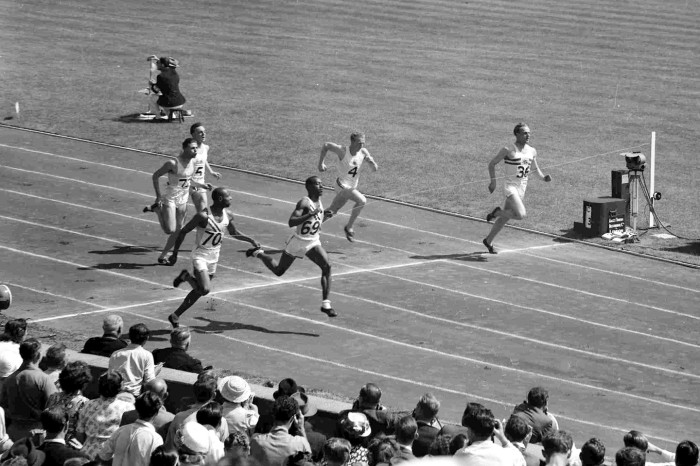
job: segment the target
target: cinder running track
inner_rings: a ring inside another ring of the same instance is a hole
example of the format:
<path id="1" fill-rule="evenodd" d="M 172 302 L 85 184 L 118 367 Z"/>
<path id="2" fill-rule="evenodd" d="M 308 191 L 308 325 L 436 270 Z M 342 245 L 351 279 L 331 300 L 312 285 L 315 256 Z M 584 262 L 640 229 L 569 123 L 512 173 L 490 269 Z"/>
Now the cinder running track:
<path id="1" fill-rule="evenodd" d="M 496 241 L 502 253 L 488 256 L 480 242 L 489 229 L 487 223 L 371 200 L 356 227 L 356 243 L 347 242 L 342 232 L 345 215 L 325 222 L 322 239 L 333 263 L 332 302 L 340 316 L 332 319 L 320 312 L 320 271 L 308 260 L 298 261 L 283 278 L 274 277 L 258 260 L 245 258 L 246 242 L 225 241 L 212 294 L 195 305 L 180 320 L 195 331 L 192 352 L 207 364 L 263 375 L 276 381 L 292 376 L 302 385 L 354 397 L 363 383 L 373 380 L 383 388 L 385 404 L 411 410 L 421 393 L 432 391 L 442 402 L 441 419 L 458 422 L 467 400 L 482 402 L 504 418 L 535 384 L 550 390 L 550 409 L 580 445 L 591 436 L 600 436 L 612 454 L 620 446 L 623 432 L 635 428 L 644 431 L 658 445 L 671 450 L 680 439 L 700 439 L 700 424 L 687 421 L 700 415 L 700 348 L 697 329 L 700 322 L 700 288 L 697 270 L 506 228 Z M 0 280 L 14 289 L 15 306 L 6 312 L 54 327 L 99 333 L 104 313 L 120 313 L 128 326 L 144 321 L 156 333 L 149 349 L 167 346 L 168 316 L 187 292 L 170 285 L 180 268 L 190 265 L 185 252 L 175 268 L 156 265 L 157 251 L 165 239 L 153 214 L 140 213 L 154 199 L 150 174 L 164 162 L 161 157 L 118 148 L 0 127 Z M 285 224 L 295 202 L 306 193 L 302 185 L 224 169 L 223 183 L 233 193 L 237 226 L 269 248 L 281 248 L 290 232 Z M 333 193 L 326 190 L 325 203 L 329 206 Z"/>

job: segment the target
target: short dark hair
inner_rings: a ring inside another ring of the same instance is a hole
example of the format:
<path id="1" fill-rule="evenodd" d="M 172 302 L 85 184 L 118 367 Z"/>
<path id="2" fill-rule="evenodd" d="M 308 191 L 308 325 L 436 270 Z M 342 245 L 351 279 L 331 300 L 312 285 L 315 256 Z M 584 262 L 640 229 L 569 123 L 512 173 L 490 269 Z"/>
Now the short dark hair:
<path id="1" fill-rule="evenodd" d="M 676 451 L 676 455 L 675 462 L 676 466 L 695 466 L 698 464 L 699 456 L 699 450 L 697 445 L 693 442 L 688 440 L 684 440 L 678 444 Z"/>
<path id="2" fill-rule="evenodd" d="M 310 185 L 316 181 L 314 180 L 320 179 L 318 176 L 314 175 L 309 177 L 305 180 L 305 187 L 308 189 Z"/>
<path id="3" fill-rule="evenodd" d="M 41 344 L 38 340 L 34 338 L 30 338 L 20 343 L 19 350 L 20 355 L 24 361 L 36 361 L 40 358 L 41 354 Z"/>
<path id="4" fill-rule="evenodd" d="M 368 447 L 369 453 L 369 463 L 374 465 L 381 463 L 390 464 L 392 458 L 398 456 L 401 451 L 400 446 L 394 438 L 386 437 L 378 437 L 371 441 Z"/>
<path id="5" fill-rule="evenodd" d="M 646 453 L 643 451 L 635 447 L 624 447 L 616 452 L 615 457 L 615 464 L 618 466 L 645 466 L 646 458 Z"/>
<path id="6" fill-rule="evenodd" d="M 559 430 L 550 433 L 542 439 L 543 455 L 545 459 L 548 459 L 552 454 L 561 453 L 569 454 L 573 446 L 573 438 L 566 430 Z"/>
<path id="7" fill-rule="evenodd" d="M 582 465 L 583 466 L 598 466 L 604 463 L 606 450 L 604 445 L 600 439 L 594 437 L 590 439 L 582 445 L 579 455 Z"/>
<path id="8" fill-rule="evenodd" d="M 399 418 L 395 425 L 395 435 L 397 441 L 403 444 L 407 444 L 411 442 L 415 439 L 415 435 L 417 431 L 418 427 L 416 420 L 410 415 Z"/>
<path id="9" fill-rule="evenodd" d="M 442 456 L 451 455 L 450 450 L 451 441 L 453 438 L 449 433 L 439 432 L 435 439 L 431 442 L 429 450 L 429 454 L 432 456 Z"/>
<path id="10" fill-rule="evenodd" d="M 199 127 L 204 125 L 200 122 L 194 122 L 190 127 L 190 131 L 189 129 L 190 134 L 194 134 L 194 131 Z"/>
<path id="11" fill-rule="evenodd" d="M 360 393 L 360 397 L 364 403 L 369 404 L 379 404 L 382 394 L 382 392 L 379 386 L 373 383 L 367 383 L 361 388 Z"/>
<path id="12" fill-rule="evenodd" d="M 514 135 L 517 135 L 523 127 L 528 126 L 527 124 L 523 122 L 520 122 L 516 124 L 513 131 Z"/>
<path id="13" fill-rule="evenodd" d="M 63 369 L 66 365 L 66 352 L 67 346 L 61 343 L 52 345 L 48 348 L 42 360 L 41 365 L 46 368 L 58 368 Z"/>
<path id="14" fill-rule="evenodd" d="M 150 331 L 145 324 L 141 323 L 137 323 L 139 324 L 132 325 L 129 330 L 129 338 L 132 344 L 142 345 L 147 342 L 150 336 Z"/>
<path id="15" fill-rule="evenodd" d="M 84 361 L 74 361 L 67 364 L 65 368 L 60 372 L 58 380 L 59 380 L 62 391 L 68 394 L 75 393 L 80 390 L 83 390 L 92 380 L 92 376 L 90 368 Z"/>
<path id="16" fill-rule="evenodd" d="M 516 415 L 511 415 L 506 424 L 504 429 L 504 433 L 507 438 L 512 442 L 522 442 L 527 436 L 531 432 L 531 428 L 527 422 L 521 417 Z"/>
<path id="17" fill-rule="evenodd" d="M 466 427 L 465 423 L 467 418 L 474 415 L 475 413 L 484 408 L 486 408 L 482 404 L 474 402 L 469 402 L 466 406 L 462 416 L 461 425 Z"/>
<path id="18" fill-rule="evenodd" d="M 21 318 L 17 319 L 12 319 L 6 322 L 4 329 L 5 334 L 9 337 L 10 340 L 18 344 L 22 342 L 26 334 L 27 323 L 26 319 Z"/>
<path id="19" fill-rule="evenodd" d="M 483 439 L 492 435 L 495 424 L 495 418 L 490 408 L 482 407 L 470 415 L 463 419 L 464 426 L 471 430 L 474 435 L 479 439 Z"/>
<path id="20" fill-rule="evenodd" d="M 117 371 L 107 371 L 98 378 L 98 391 L 101 396 L 105 398 L 113 398 L 120 392 L 123 380 L 123 376 Z"/>
<path id="21" fill-rule="evenodd" d="M 365 135 L 363 132 L 359 131 L 355 131 L 351 133 L 350 137 L 351 141 L 355 141 L 360 138 L 363 137 L 365 137 Z"/>
<path id="22" fill-rule="evenodd" d="M 42 427 L 49 433 L 54 434 L 62 431 L 67 424 L 68 420 L 66 412 L 62 408 L 54 407 L 55 408 L 46 409 L 41 412 L 40 417 Z"/>
<path id="23" fill-rule="evenodd" d="M 548 400 L 549 396 L 548 390 L 543 387 L 534 387 L 528 392 L 527 399 L 528 404 L 537 408 L 542 408 L 547 405 Z"/>
<path id="24" fill-rule="evenodd" d="M 347 463 L 350 457 L 350 454 L 352 447 L 349 441 L 345 439 L 336 437 L 332 437 L 326 441 L 323 447 L 323 456 L 324 460 L 339 464 L 343 464 Z"/>
<path id="25" fill-rule="evenodd" d="M 182 149 L 184 149 L 188 147 L 192 142 L 196 142 L 195 139 L 190 137 L 185 139 L 182 144 Z"/>
<path id="26" fill-rule="evenodd" d="M 438 414 L 440 406 L 440 402 L 433 393 L 427 393 L 422 395 L 417 404 L 422 414 L 427 417 L 434 418 Z"/>
<path id="27" fill-rule="evenodd" d="M 178 463 L 178 455 L 177 451 L 173 450 L 167 450 L 162 444 L 152 451 L 150 462 L 150 466 L 176 466 Z"/>
<path id="28" fill-rule="evenodd" d="M 217 389 L 217 382 L 215 378 L 211 377 L 198 377 L 198 378 L 193 385 L 193 390 L 195 397 L 196 401 L 201 403 L 206 402 L 215 398 Z"/>
<path id="29" fill-rule="evenodd" d="M 163 404 L 162 400 L 156 393 L 150 392 L 144 392 L 136 398 L 134 405 L 140 419 L 149 419 L 156 415 L 159 411 Z"/>
<path id="30" fill-rule="evenodd" d="M 289 396 L 283 395 L 274 400 L 272 408 L 273 417 L 277 421 L 287 422 L 296 415 L 299 409 L 297 401 L 293 398 Z"/>
<path id="31" fill-rule="evenodd" d="M 637 448 L 645 452 L 648 450 L 648 440 L 645 435 L 641 432 L 636 430 L 632 430 L 624 435 L 623 440 L 625 447 L 632 447 Z"/>
<path id="32" fill-rule="evenodd" d="M 222 405 L 216 401 L 209 401 L 198 410 L 196 414 L 196 419 L 199 424 L 205 425 L 209 425 L 216 428 L 222 423 L 223 410 Z"/>
<path id="33" fill-rule="evenodd" d="M 449 454 L 453 456 L 456 452 L 464 448 L 469 444 L 469 440 L 465 434 L 458 434 L 452 438 L 449 444 Z"/>

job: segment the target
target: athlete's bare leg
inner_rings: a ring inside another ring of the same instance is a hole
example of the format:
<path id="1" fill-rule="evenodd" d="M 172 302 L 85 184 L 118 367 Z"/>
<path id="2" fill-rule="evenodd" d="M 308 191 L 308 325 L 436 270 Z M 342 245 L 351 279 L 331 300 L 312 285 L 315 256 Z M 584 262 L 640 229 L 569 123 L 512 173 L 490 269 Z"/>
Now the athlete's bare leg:
<path id="1" fill-rule="evenodd" d="M 306 254 L 307 257 L 320 267 L 322 273 L 321 277 L 322 299 L 327 300 L 330 292 L 331 282 L 331 266 L 326 251 L 320 246 L 316 246 L 308 251 Z"/>
<path id="2" fill-rule="evenodd" d="M 265 266 L 277 276 L 282 276 L 289 268 L 295 260 L 296 258 L 286 252 L 283 252 L 279 262 L 277 262 L 270 256 L 263 252 L 255 254 L 263 262 Z"/>
<path id="3" fill-rule="evenodd" d="M 511 195 L 506 198 L 504 208 L 494 213 L 496 219 L 492 228 L 489 234 L 485 239 L 485 242 L 491 245 L 496 236 L 503 228 L 508 221 L 512 219 L 517 220 L 523 220 L 526 216 L 526 211 L 521 198 L 517 195 Z"/>
<path id="4" fill-rule="evenodd" d="M 214 276 L 209 274 L 206 270 L 194 270 L 194 276 L 183 270 L 175 280 L 173 285 L 177 287 L 183 281 L 189 283 L 192 289 L 185 298 L 178 308 L 167 318 L 174 327 L 178 327 L 179 317 L 193 305 L 200 298 L 209 294 L 211 287 L 211 281 Z"/>
<path id="5" fill-rule="evenodd" d="M 346 229 L 352 231 L 354 223 L 358 217 L 360 213 L 366 204 L 366 197 L 360 192 L 356 188 L 350 192 L 349 199 L 355 203 L 355 206 L 351 209 L 350 213 L 350 217 L 346 226 Z"/>
<path id="6" fill-rule="evenodd" d="M 180 204 L 174 210 L 174 218 L 169 218 L 168 221 L 174 223 L 174 228 L 170 230 L 171 223 L 168 224 L 169 228 L 169 231 L 165 231 L 169 236 L 158 259 L 158 263 L 164 263 L 166 260 L 167 253 L 172 249 L 179 233 L 183 226 L 187 211 L 187 204 Z"/>
<path id="7" fill-rule="evenodd" d="M 207 208 L 207 196 L 206 191 L 194 190 L 194 189 L 190 191 L 190 197 L 192 200 L 195 207 L 197 213 L 201 212 Z"/>

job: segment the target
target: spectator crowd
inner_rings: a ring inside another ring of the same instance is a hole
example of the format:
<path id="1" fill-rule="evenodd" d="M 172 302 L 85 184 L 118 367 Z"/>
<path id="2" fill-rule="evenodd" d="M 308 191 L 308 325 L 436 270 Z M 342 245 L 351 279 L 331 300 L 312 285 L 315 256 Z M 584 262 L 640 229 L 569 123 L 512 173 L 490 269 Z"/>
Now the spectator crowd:
<path id="1" fill-rule="evenodd" d="M 110 464 L 114 466 L 389 466 L 404 462 L 436 466 L 698 466 L 698 446 L 691 440 L 682 440 L 672 452 L 656 447 L 641 431 L 631 430 L 622 437 L 624 447 L 606 456 L 606 447 L 598 438 L 591 438 L 579 447 L 548 409 L 549 393 L 544 387 L 531 387 L 524 402 L 515 406 L 509 419 L 496 419 L 491 409 L 478 403 L 467 403 L 459 426 L 439 421 L 440 401 L 431 392 L 421 396 L 411 414 L 394 412 L 381 403 L 382 389 L 374 383 L 364 384 L 351 408 L 339 413 L 335 428 L 321 431 L 313 426 L 317 408 L 293 378 L 280 380 L 270 409 L 260 413 L 249 383 L 239 376 L 216 377 L 214 371 L 188 353 L 192 336 L 184 326 L 171 331 L 170 348 L 146 350 L 151 331 L 141 322 L 128 329 L 128 342 L 122 338 L 123 320 L 115 314 L 104 318 L 102 336 L 87 339 L 82 352 L 109 357 L 108 369 L 97 379 L 97 396 L 90 399 L 83 394 L 93 378 L 87 363 L 67 360 L 65 344 L 52 345 L 43 356 L 40 342 L 33 338 L 26 338 L 27 324 L 22 318 L 8 321 L 0 340 L 0 466 L 80 466 L 86 464 Z M 166 381 L 159 377 L 161 366 L 196 373 L 191 399 L 171 402 Z"/>

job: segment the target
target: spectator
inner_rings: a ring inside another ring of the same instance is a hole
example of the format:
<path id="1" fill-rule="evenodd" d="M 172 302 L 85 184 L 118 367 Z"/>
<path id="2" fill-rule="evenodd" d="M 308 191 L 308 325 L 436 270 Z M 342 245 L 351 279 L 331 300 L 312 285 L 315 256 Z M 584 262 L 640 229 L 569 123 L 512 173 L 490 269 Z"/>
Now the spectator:
<path id="1" fill-rule="evenodd" d="M 92 380 L 90 368 L 84 361 L 74 361 L 66 365 L 59 375 L 59 379 L 61 391 L 50 396 L 47 403 L 47 409 L 59 407 L 62 409 L 68 418 L 67 429 L 65 437 L 68 443 L 75 437 L 79 416 L 85 405 L 90 400 L 81 393 Z"/>
<path id="2" fill-rule="evenodd" d="M 541 461 L 544 461 L 541 445 L 536 445 L 530 444 L 530 439 L 532 435 L 532 427 L 528 425 L 522 417 L 512 414 L 506 423 L 504 433 L 509 442 L 518 450 L 524 459 L 526 466 L 539 466 Z"/>
<path id="3" fill-rule="evenodd" d="M 274 401 L 272 409 L 274 418 L 274 424 L 270 433 L 264 434 L 254 434 L 251 439 L 251 457 L 255 459 L 263 466 L 284 466 L 289 457 L 300 453 L 311 455 L 311 449 L 305 434 L 303 416 L 295 399 L 288 396 L 280 396 Z M 292 435 L 288 432 L 292 426 L 296 426 L 300 435 Z"/>
<path id="4" fill-rule="evenodd" d="M 675 459 L 675 453 L 660 448 L 648 441 L 648 438 L 641 432 L 636 430 L 632 430 L 624 435 L 623 440 L 625 447 L 634 447 L 639 449 L 647 454 L 652 453 L 660 455 L 662 463 L 673 463 Z M 647 462 L 647 464 L 657 464 L 655 463 Z"/>
<path id="5" fill-rule="evenodd" d="M 152 452 L 150 462 L 150 466 L 177 466 L 179 462 L 178 453 L 173 450 L 166 450 L 163 445 L 159 446 Z"/>
<path id="6" fill-rule="evenodd" d="M 162 378 L 156 378 L 143 385 L 143 392 L 151 392 L 157 395 L 163 403 L 155 417 L 151 421 L 151 422 L 160 436 L 165 439 L 170 424 L 174 418 L 174 414 L 167 411 L 164 404 L 169 395 L 167 384 Z M 136 409 L 124 412 L 120 422 L 120 427 L 134 422 L 140 418 Z"/>
<path id="7" fill-rule="evenodd" d="M 123 413 L 134 408 L 134 404 L 117 398 L 122 384 L 122 377 L 118 372 L 108 371 L 99 376 L 98 385 L 99 398 L 87 402 L 80 413 L 76 429 L 76 439 L 83 443 L 83 450 L 91 459 L 95 459 L 103 445 L 119 427 Z"/>
<path id="8" fill-rule="evenodd" d="M 209 435 L 206 428 L 196 422 L 190 422 L 183 425 L 178 431 L 176 445 L 181 465 L 203 466 L 206 462 L 206 458 L 210 450 Z"/>
<path id="9" fill-rule="evenodd" d="M 582 466 L 603 466 L 605 459 L 605 446 L 599 439 L 594 437 L 585 442 L 581 448 L 579 455 Z"/>
<path id="10" fill-rule="evenodd" d="M 196 414 L 199 409 L 207 403 L 216 397 L 217 387 L 216 379 L 212 376 L 206 373 L 202 373 L 198 377 L 193 386 L 195 399 L 195 403 L 185 410 L 175 414 L 175 416 L 170 424 L 165 442 L 165 449 L 170 450 L 175 449 L 175 439 L 177 435 L 177 431 L 187 422 L 196 422 Z M 219 440 L 224 441 L 228 438 L 229 434 L 227 423 L 222 422 L 220 427 L 217 431 Z"/>
<path id="11" fill-rule="evenodd" d="M 13 443 L 8 434 L 7 433 L 5 418 L 5 413 L 4 409 L 0 408 L 0 454 L 2 454 L 9 450 Z"/>
<path id="12" fill-rule="evenodd" d="M 143 347 L 150 337 L 150 330 L 142 323 L 132 325 L 129 330 L 129 336 L 131 343 L 123 349 L 115 351 L 110 357 L 108 367 L 109 370 L 119 372 L 123 378 L 123 391 L 135 398 L 141 393 L 142 384 L 148 382 L 156 377 L 153 355 Z M 128 395 L 125 399 L 129 399 Z"/>
<path id="13" fill-rule="evenodd" d="M 418 436 L 417 432 L 418 428 L 416 420 L 410 415 L 409 416 L 405 416 L 398 419 L 395 425 L 395 437 L 400 449 L 398 457 L 404 460 L 409 460 L 415 458 L 412 451 L 413 443 Z"/>
<path id="14" fill-rule="evenodd" d="M 347 464 L 350 458 L 351 445 L 347 440 L 335 437 L 327 440 L 323 448 L 323 460 L 326 466 L 343 466 Z"/>
<path id="15" fill-rule="evenodd" d="M 41 419 L 42 425 L 47 434 L 43 444 L 37 448 L 45 453 L 46 459 L 43 466 L 63 466 L 66 460 L 73 458 L 88 458 L 87 454 L 81 451 L 82 444 L 74 440 L 67 442 L 66 437 L 69 421 L 67 414 L 61 407 L 57 407 L 46 409 L 41 414 Z"/>
<path id="16" fill-rule="evenodd" d="M 60 373 L 67 364 L 66 349 L 66 345 L 60 343 L 50 346 L 47 350 L 45 355 L 40 361 L 39 366 L 46 374 L 50 376 L 50 379 L 55 385 L 58 381 Z"/>
<path id="17" fill-rule="evenodd" d="M 258 410 L 257 406 L 253 404 L 254 395 L 248 383 L 242 378 L 238 376 L 230 376 L 223 378 L 219 385 L 221 394 L 224 399 L 223 408 L 223 414 L 228 426 L 229 433 L 239 431 L 252 435 L 259 418 Z"/>
<path id="18" fill-rule="evenodd" d="M 229 455 L 245 457 L 248 457 L 250 453 L 250 440 L 249 436 L 244 433 L 239 432 L 231 433 L 224 443 L 225 452 Z"/>
<path id="19" fill-rule="evenodd" d="M 675 466 L 697 466 L 699 459 L 699 451 L 698 447 L 693 441 L 686 440 L 679 443 L 676 449 L 675 460 Z"/>
<path id="20" fill-rule="evenodd" d="M 17 371 L 7 378 L 2 388 L 2 394 L 0 405 L 5 411 L 9 423 L 7 431 L 11 439 L 15 440 L 24 437 L 30 436 L 30 431 L 41 427 L 40 414 L 46 407 L 48 399 L 52 394 L 57 392 L 56 386 L 49 381 L 49 376 L 39 369 L 38 364 L 41 357 L 41 343 L 37 340 L 32 338 L 21 342 L 19 349 L 23 362 Z"/>
<path id="21" fill-rule="evenodd" d="M 457 434 L 449 443 L 449 455 L 455 455 L 459 451 L 463 449 L 468 446 L 469 442 L 468 437 L 464 434 Z"/>
<path id="22" fill-rule="evenodd" d="M 462 423 L 467 429 L 467 436 L 469 441 L 469 445 L 455 453 L 455 457 L 459 458 L 460 464 L 467 466 L 487 464 L 495 466 L 514 466 L 513 456 L 504 448 L 500 445 L 496 445 L 491 439 L 497 423 L 490 409 L 482 407 L 473 407 L 463 418 Z"/>
<path id="23" fill-rule="evenodd" d="M 413 416 L 417 423 L 418 428 L 417 432 L 418 436 L 413 443 L 413 454 L 417 457 L 422 457 L 428 454 L 431 445 L 434 440 L 443 426 L 438 419 L 437 415 L 440 407 L 440 403 L 432 393 L 425 393 L 419 400 L 413 412 Z"/>
<path id="24" fill-rule="evenodd" d="M 11 466 L 41 466 L 45 463 L 46 456 L 44 452 L 37 449 L 30 438 L 26 437 L 16 441 L 0 458 L 0 462 L 4 465 Z M 20 458 L 26 460 L 23 462 L 14 462 Z"/>
<path id="25" fill-rule="evenodd" d="M 542 439 L 543 454 L 545 463 L 551 466 L 566 466 L 569 462 L 573 447 L 573 440 L 571 436 L 567 431 L 559 430 L 549 434 Z"/>
<path id="26" fill-rule="evenodd" d="M 193 357 L 187 352 L 190 346 L 191 340 L 191 333 L 185 327 L 178 327 L 171 332 L 170 339 L 171 348 L 161 348 L 153 350 L 154 364 L 163 364 L 164 367 L 189 372 L 198 373 L 202 372 L 203 368 L 201 361 Z"/>
<path id="27" fill-rule="evenodd" d="M 155 393 L 145 392 L 136 399 L 135 406 L 140 418 L 136 422 L 118 428 L 103 445 L 97 456 L 102 461 L 112 460 L 112 466 L 149 466 L 151 456 L 154 450 L 163 443 L 162 437 L 156 431 L 151 421 L 158 413 L 162 405 L 162 401 Z"/>
<path id="28" fill-rule="evenodd" d="M 615 458 L 615 462 L 616 466 L 645 466 L 646 458 L 645 452 L 635 447 L 624 447 L 616 452 Z"/>
<path id="29" fill-rule="evenodd" d="M 317 409 L 305 393 L 303 387 L 299 387 L 299 390 L 291 396 L 296 400 L 304 420 L 304 425 L 305 435 L 311 447 L 312 454 L 311 459 L 312 462 L 319 462 L 322 458 L 324 446 L 327 440 L 326 436 L 320 432 L 316 431 L 310 419 L 317 413 Z M 294 426 L 290 431 L 290 434 L 295 435 L 300 434 Z"/>
<path id="30" fill-rule="evenodd" d="M 454 455 L 454 452 L 450 453 L 450 446 L 453 436 L 447 433 L 440 432 L 430 446 L 429 454 L 425 457 L 445 456 L 449 455 L 450 456 Z M 465 443 L 462 447 L 467 445 Z M 466 436 L 462 436 L 466 439 Z"/>
<path id="31" fill-rule="evenodd" d="M 169 109 L 183 108 L 182 107 L 186 101 L 185 97 L 181 93 L 179 87 L 180 78 L 176 70 L 179 65 L 178 61 L 172 57 L 161 57 L 157 64 L 160 73 L 156 79 L 156 83 L 151 86 L 153 92 L 150 97 L 153 101 L 148 108 L 159 109 L 162 117 L 167 118 Z M 158 113 L 155 117 L 158 118 Z"/>
<path id="32" fill-rule="evenodd" d="M 339 422 L 342 438 L 348 440 L 352 447 L 348 466 L 359 465 L 368 463 L 368 444 L 372 432 L 369 420 L 364 413 L 351 411 L 347 411 L 340 414 Z"/>
<path id="33" fill-rule="evenodd" d="M 541 443 L 543 438 L 556 430 L 554 427 L 552 418 L 548 414 L 548 401 L 549 395 L 547 390 L 542 387 L 534 387 L 528 393 L 526 401 L 515 407 L 513 414 L 520 416 L 533 428 L 531 443 Z"/>
<path id="34" fill-rule="evenodd" d="M 206 428 L 209 436 L 209 451 L 205 459 L 207 464 L 213 464 L 219 461 L 224 455 L 224 443 L 220 441 L 216 430 L 222 422 L 222 405 L 215 401 L 210 401 L 197 411 L 196 418 L 197 422 Z"/>
<path id="35" fill-rule="evenodd" d="M 23 360 L 19 353 L 19 347 L 25 337 L 27 324 L 26 319 L 13 319 L 6 322 L 4 329 L 4 333 L 0 335 L 0 382 L 3 381 L 18 369 L 22 364 Z"/>
<path id="36" fill-rule="evenodd" d="M 377 436 L 381 434 L 389 435 L 394 433 L 394 417 L 385 406 L 380 403 L 382 393 L 380 388 L 375 383 L 367 383 L 361 388 L 359 396 L 353 404 L 352 411 L 361 412 L 365 414 L 370 424 L 372 436 Z"/>
<path id="37" fill-rule="evenodd" d="M 396 462 L 404 461 L 401 457 L 401 448 L 398 442 L 393 437 L 375 437 L 370 443 L 368 447 L 368 466 L 387 466 Z"/>
<path id="38" fill-rule="evenodd" d="M 110 357 L 115 351 L 123 349 L 129 344 L 121 338 L 123 326 L 123 319 L 118 315 L 109 315 L 103 319 L 103 335 L 100 337 L 92 337 L 87 340 L 81 352 L 83 353 L 97 355 L 106 357 Z"/>

